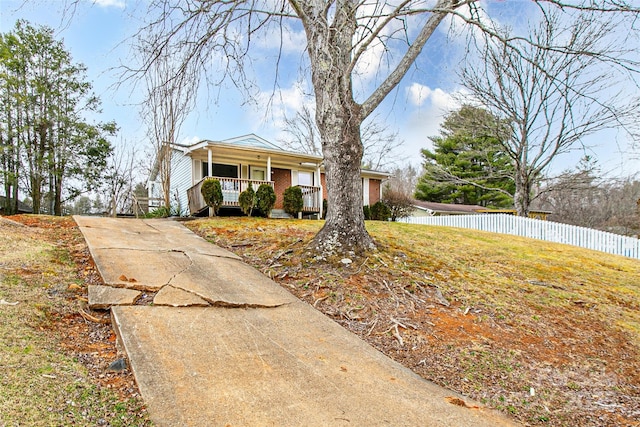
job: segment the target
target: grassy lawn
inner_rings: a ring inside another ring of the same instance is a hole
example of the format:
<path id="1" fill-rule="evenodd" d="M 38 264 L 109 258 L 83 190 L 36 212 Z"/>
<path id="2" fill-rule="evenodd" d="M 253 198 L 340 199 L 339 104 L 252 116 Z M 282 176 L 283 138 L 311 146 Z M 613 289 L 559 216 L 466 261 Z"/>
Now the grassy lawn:
<path id="1" fill-rule="evenodd" d="M 72 219 L 28 216 L 14 217 L 30 226 L 22 226 L 0 219 L 0 346 L 0 426 L 149 426 L 147 416 L 130 373 L 109 373 L 106 368 L 117 356 L 113 333 L 109 325 L 85 321 L 79 310 L 86 310 L 86 291 L 88 282 L 95 279 L 95 272 L 88 258 L 88 252 L 83 240 Z"/>
<path id="2" fill-rule="evenodd" d="M 345 266 L 337 260 L 316 260 L 306 252 L 305 245 L 323 224 L 318 221 L 274 220 L 250 218 L 216 218 L 191 221 L 185 225 L 209 240 L 236 253 L 302 299 L 426 379 L 455 390 L 506 413 L 527 425 L 582 426 L 638 426 L 640 418 L 640 261 L 567 246 L 510 236 L 450 228 L 376 222 L 366 224 L 380 250 Z"/>

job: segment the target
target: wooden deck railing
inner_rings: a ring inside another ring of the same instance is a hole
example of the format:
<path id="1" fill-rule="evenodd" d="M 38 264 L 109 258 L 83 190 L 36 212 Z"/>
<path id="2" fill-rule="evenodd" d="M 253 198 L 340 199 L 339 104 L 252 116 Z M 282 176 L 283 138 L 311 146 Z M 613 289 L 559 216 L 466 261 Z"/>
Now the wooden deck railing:
<path id="1" fill-rule="evenodd" d="M 201 191 L 202 183 L 208 179 L 216 179 L 220 181 L 223 195 L 223 200 L 222 207 L 240 207 L 238 199 L 241 192 L 246 190 L 250 182 L 256 191 L 261 184 L 267 184 L 273 187 L 274 183 L 271 181 L 265 181 L 216 177 L 206 177 L 187 190 L 189 210 L 191 215 L 195 215 L 207 207 L 202 196 Z M 322 200 L 321 187 L 307 186 L 300 185 L 303 196 L 303 212 L 308 213 L 320 212 Z"/>
<path id="2" fill-rule="evenodd" d="M 252 180 L 232 178 L 212 177 L 205 177 L 196 184 L 187 190 L 189 209 L 191 215 L 195 215 L 207 207 L 201 193 L 202 183 L 208 179 L 216 179 L 220 181 L 223 197 L 222 207 L 239 207 L 238 198 L 241 192 L 246 190 L 251 182 L 254 191 L 262 184 L 267 184 L 273 187 L 273 182 L 269 181 Z"/>
<path id="3" fill-rule="evenodd" d="M 303 197 L 303 212 L 320 212 L 320 208 L 322 203 L 322 195 L 320 187 L 299 185 L 302 191 Z"/>

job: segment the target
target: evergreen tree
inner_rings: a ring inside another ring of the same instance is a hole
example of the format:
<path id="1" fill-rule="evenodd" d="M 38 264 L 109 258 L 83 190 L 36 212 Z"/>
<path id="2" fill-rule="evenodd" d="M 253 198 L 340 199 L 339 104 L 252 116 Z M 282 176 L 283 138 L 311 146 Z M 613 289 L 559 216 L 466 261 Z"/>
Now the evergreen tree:
<path id="1" fill-rule="evenodd" d="M 433 151 L 426 149 L 421 150 L 424 160 L 424 174 L 420 177 L 415 194 L 416 199 L 437 202 L 479 205 L 490 207 L 511 207 L 513 203 L 512 195 L 515 190 L 512 177 L 514 168 L 510 159 L 504 152 L 501 142 L 508 125 L 482 109 L 466 105 L 448 115 L 441 127 L 440 135 L 430 138 L 434 147 Z"/>

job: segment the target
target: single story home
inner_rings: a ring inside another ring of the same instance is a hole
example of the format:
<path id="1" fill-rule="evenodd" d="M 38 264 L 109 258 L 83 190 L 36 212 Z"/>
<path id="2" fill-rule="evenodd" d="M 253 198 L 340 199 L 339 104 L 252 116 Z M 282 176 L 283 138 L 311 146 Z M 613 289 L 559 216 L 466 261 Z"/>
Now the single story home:
<path id="1" fill-rule="evenodd" d="M 414 217 L 433 216 L 458 215 L 483 214 L 501 214 L 516 215 L 516 209 L 493 209 L 477 205 L 470 205 L 430 202 L 415 200 L 413 202 L 413 210 L 410 216 Z M 546 220 L 551 211 L 531 210 L 529 214 L 530 218 Z"/>
<path id="2" fill-rule="evenodd" d="M 301 187 L 304 201 L 303 214 L 321 217 L 323 213 L 323 199 L 327 198 L 323 160 L 322 156 L 288 151 L 254 134 L 250 134 L 221 141 L 204 140 L 190 145 L 182 145 L 176 144 L 172 146 L 171 187 L 171 194 L 181 214 L 198 215 L 204 213 L 207 208 L 200 191 L 203 181 L 214 177 L 220 181 L 223 194 L 223 208 L 239 208 L 238 196 L 251 184 L 255 191 L 262 184 L 273 186 L 276 196 L 275 212 L 283 209 L 283 195 L 286 188 L 293 186 Z M 382 198 L 382 182 L 388 178 L 388 173 L 370 170 L 361 170 L 363 205 L 372 205 Z M 154 167 L 148 183 L 149 201 L 162 199 L 162 186 L 157 169 Z"/>

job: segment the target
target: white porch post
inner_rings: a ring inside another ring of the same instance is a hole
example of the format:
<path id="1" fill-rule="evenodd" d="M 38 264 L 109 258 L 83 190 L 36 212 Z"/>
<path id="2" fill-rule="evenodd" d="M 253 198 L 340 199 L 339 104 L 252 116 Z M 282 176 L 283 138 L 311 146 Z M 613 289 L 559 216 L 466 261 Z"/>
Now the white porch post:
<path id="1" fill-rule="evenodd" d="M 208 176 L 212 176 L 212 152 L 211 148 L 208 148 Z"/>
<path id="2" fill-rule="evenodd" d="M 320 166 L 319 164 L 316 170 L 316 179 L 315 181 L 320 189 L 317 198 L 318 199 L 319 213 L 318 220 L 322 219 L 323 215 L 323 190 L 321 178 L 321 173 Z"/>
<path id="3" fill-rule="evenodd" d="M 362 178 L 362 189 L 363 193 L 362 195 L 363 205 L 368 205 L 370 204 L 369 195 L 369 179 L 367 178 Z"/>
<path id="4" fill-rule="evenodd" d="M 271 158 L 269 155 L 267 158 L 267 164 L 266 177 L 266 181 L 271 181 Z"/>

